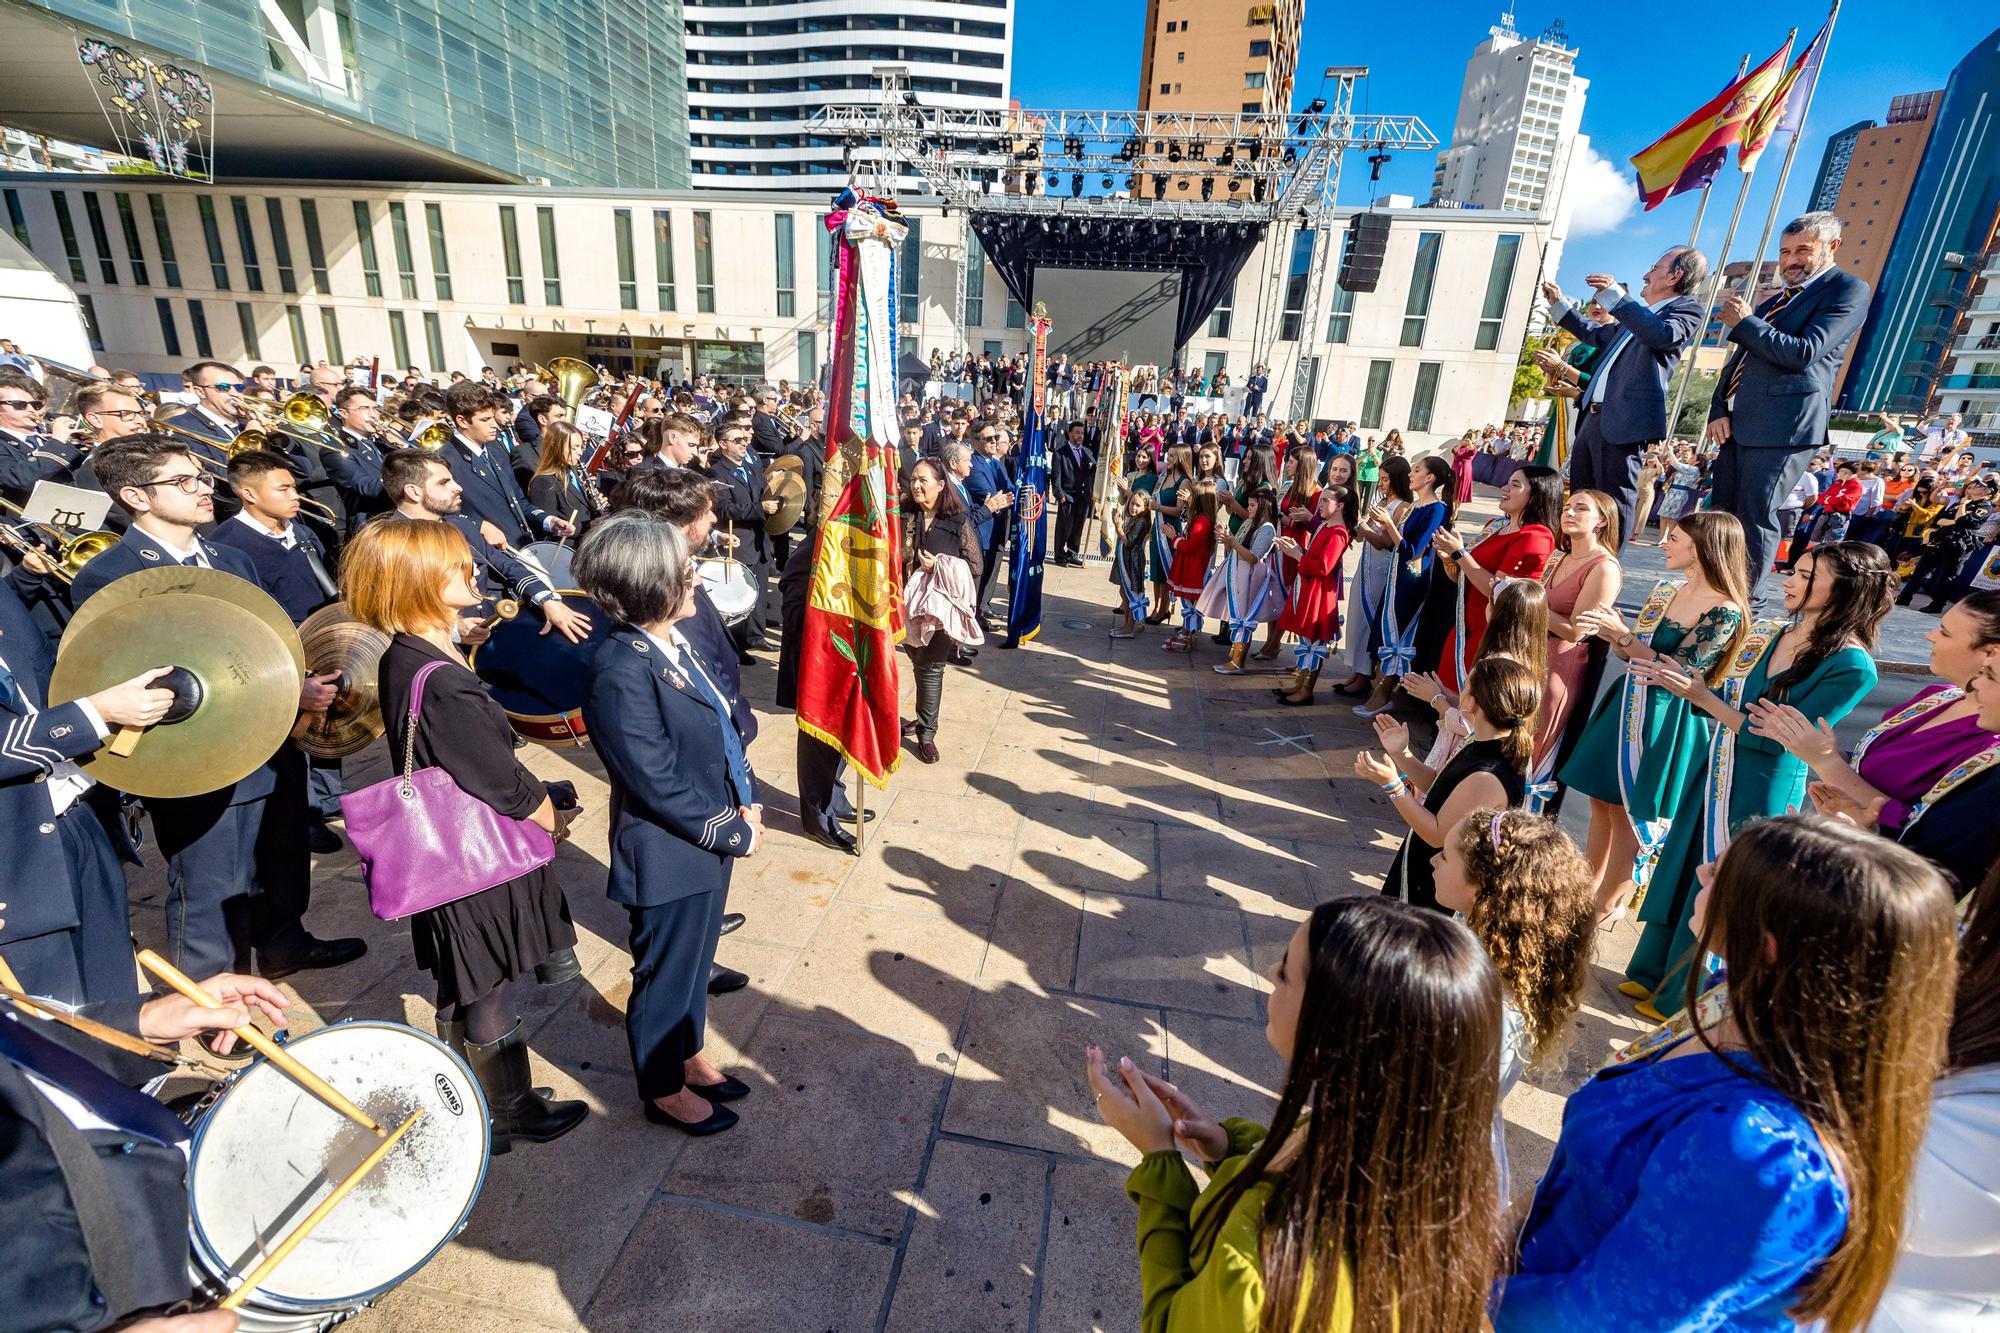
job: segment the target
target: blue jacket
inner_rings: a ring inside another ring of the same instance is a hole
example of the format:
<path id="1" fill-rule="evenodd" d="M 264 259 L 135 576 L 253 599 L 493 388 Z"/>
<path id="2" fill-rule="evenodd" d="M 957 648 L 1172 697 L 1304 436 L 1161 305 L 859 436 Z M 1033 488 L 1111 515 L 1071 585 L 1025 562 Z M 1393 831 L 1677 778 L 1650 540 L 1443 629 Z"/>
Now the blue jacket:
<path id="1" fill-rule="evenodd" d="M 1755 313 L 1740 320 L 1727 337 L 1737 348 L 1726 363 L 1708 418 L 1729 417 L 1732 442 L 1740 447 L 1797 449 L 1817 447 L 1826 441 L 1831 397 L 1847 348 L 1866 318 L 1871 289 L 1861 280 L 1837 268 L 1828 271 L 1771 319 Z M 1741 367 L 1742 377 L 1732 402 L 1720 392 Z"/>
<path id="2" fill-rule="evenodd" d="M 273 537 L 251 531 L 243 522 L 232 520 L 217 526 L 207 539 L 211 544 L 236 550 L 247 556 L 256 568 L 259 583 L 278 601 L 296 626 L 315 611 L 338 598 L 337 591 L 329 592 L 319 584 L 306 554 L 307 547 L 318 557 L 322 567 L 332 578 L 333 564 L 320 540 L 301 522 L 294 521 L 291 532 L 297 544 L 289 550 Z"/>
<path id="3" fill-rule="evenodd" d="M 1685 349 L 1694 343 L 1702 318 L 1702 302 L 1691 295 L 1675 296 L 1656 312 L 1635 295 L 1629 295 L 1610 310 L 1615 321 L 1600 326 L 1587 322 L 1574 307 L 1565 310 L 1559 320 L 1562 327 L 1596 350 L 1600 358 L 1627 330 L 1633 335 L 1610 368 L 1608 381 L 1593 396 L 1601 408 L 1599 430 L 1605 442 L 1616 445 L 1649 443 L 1667 438 L 1667 385 Z"/>
<path id="4" fill-rule="evenodd" d="M 326 453 L 325 468 L 335 487 L 348 517 L 350 533 L 368 516 L 390 510 L 395 506 L 383 489 L 381 471 L 386 451 L 381 438 L 362 438 L 344 430 L 339 433 L 338 443 L 346 454 Z"/>
<path id="5" fill-rule="evenodd" d="M 734 645 L 728 636 L 728 629 L 704 586 L 697 582 L 694 614 L 677 625 L 682 634 L 702 657 L 713 678 L 723 693 L 740 736 L 746 745 L 756 738 L 758 726 L 755 714 L 741 693 L 741 670 Z"/>
<path id="6" fill-rule="evenodd" d="M 597 649 L 584 710 L 585 724 L 612 784 L 609 892 L 612 901 L 632 906 L 658 906 L 692 896 L 727 889 L 730 858 L 746 855 L 752 847 L 752 829 L 739 813 L 730 784 L 719 717 L 699 693 L 699 686 L 671 667 L 660 650 L 640 631 L 622 625 Z"/>
<path id="7" fill-rule="evenodd" d="M 528 501 L 521 491 L 504 445 L 498 440 L 484 447 L 478 460 L 474 460 L 455 436 L 436 455 L 448 468 L 463 490 L 462 513 L 494 524 L 507 538 L 509 546 L 521 547 L 548 535 L 548 515 Z"/>
<path id="8" fill-rule="evenodd" d="M 975 453 L 971 461 L 971 470 L 963 485 L 975 516 L 976 529 L 981 535 L 984 550 L 995 551 L 1005 540 L 1012 509 L 995 514 L 985 508 L 987 499 L 997 493 L 1010 493 L 1014 488 L 1002 460 Z M 977 516 L 982 512 L 987 515 L 983 524 Z"/>

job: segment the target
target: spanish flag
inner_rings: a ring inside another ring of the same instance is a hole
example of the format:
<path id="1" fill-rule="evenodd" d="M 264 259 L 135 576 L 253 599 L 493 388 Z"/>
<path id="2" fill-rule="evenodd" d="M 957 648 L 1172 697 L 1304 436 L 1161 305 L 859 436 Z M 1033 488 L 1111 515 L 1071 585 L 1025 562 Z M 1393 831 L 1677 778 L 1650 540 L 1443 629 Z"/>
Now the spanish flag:
<path id="1" fill-rule="evenodd" d="M 1780 79 L 1771 93 L 1753 114 L 1744 129 L 1738 147 L 1738 167 L 1745 172 L 1751 171 L 1774 132 L 1781 130 L 1796 134 L 1802 129 L 1806 104 L 1810 102 L 1832 23 L 1831 18 Z"/>
<path id="2" fill-rule="evenodd" d="M 1707 187 L 1726 162 L 1729 148 L 1739 142 L 1745 127 L 1785 77 L 1785 62 L 1796 34 L 1794 29 L 1781 49 L 1727 88 L 1657 141 L 1630 159 L 1636 170 L 1639 191 L 1647 211 L 1679 193 Z"/>

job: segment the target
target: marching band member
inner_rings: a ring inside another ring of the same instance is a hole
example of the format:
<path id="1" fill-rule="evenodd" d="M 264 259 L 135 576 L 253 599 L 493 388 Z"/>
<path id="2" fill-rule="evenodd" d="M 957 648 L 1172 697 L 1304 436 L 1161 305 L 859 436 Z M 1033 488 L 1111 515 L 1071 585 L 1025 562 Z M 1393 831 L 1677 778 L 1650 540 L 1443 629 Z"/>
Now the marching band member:
<path id="1" fill-rule="evenodd" d="M 436 456 L 444 462 L 461 488 L 463 508 L 472 516 L 498 530 L 504 545 L 519 548 L 543 535 L 567 537 L 576 535 L 572 524 L 529 503 L 521 493 L 505 448 L 498 443 L 501 431 L 499 415 L 505 400 L 475 383 L 456 384 L 446 393 L 445 410 L 452 427 L 452 438 Z"/>
<path id="2" fill-rule="evenodd" d="M 42 385 L 22 371 L 0 368 L 0 495 L 15 505 L 25 503 L 37 480 L 68 481 L 71 470 L 82 457 L 75 449 L 46 433 L 43 428 L 47 397 Z"/>
<path id="3" fill-rule="evenodd" d="M 199 460 L 197 465 L 220 477 L 228 462 L 227 446 L 248 424 L 242 396 L 248 385 L 239 370 L 225 363 L 201 360 L 182 373 L 194 401 L 168 420 L 178 433 L 175 437 L 184 449 Z M 215 519 L 228 518 L 239 507 L 233 494 L 218 485 L 212 498 Z"/>
<path id="4" fill-rule="evenodd" d="M 733 628 L 732 635 L 741 665 L 754 665 L 751 650 L 769 651 L 773 647 L 767 639 L 765 596 L 769 580 L 770 537 L 765 528 L 765 519 L 779 508 L 778 500 L 766 498 L 762 468 L 749 460 L 750 427 L 731 421 L 716 430 L 718 452 L 708 471 L 718 487 L 716 508 L 728 535 L 736 539 L 736 557 L 748 570 L 757 594 L 749 617 Z"/>
<path id="5" fill-rule="evenodd" d="M 305 755 L 287 741 L 257 770 L 229 787 L 190 796 L 146 799 L 159 847 L 168 864 L 167 925 L 171 962 L 192 975 L 231 970 L 252 971 L 274 980 L 298 971 L 337 966 L 362 956 L 367 947 L 359 938 L 315 939 L 302 925 L 311 890 L 308 846 L 298 835 L 307 822 Z M 71 586 L 75 606 L 118 578 L 140 570 L 178 564 L 221 570 L 262 588 L 255 564 L 240 551 L 201 538 L 197 531 L 214 521 L 215 476 L 199 467 L 187 446 L 147 433 L 110 445 L 97 460 L 99 474 L 115 501 L 134 516 L 121 542 L 89 562 Z M 324 711 L 337 694 L 332 683 L 308 676 L 298 701 L 302 711 Z"/>
<path id="6" fill-rule="evenodd" d="M 608 511 L 609 505 L 593 477 L 583 467 L 586 439 L 578 428 L 566 422 L 552 421 L 544 428 L 539 459 L 528 482 L 528 494 L 532 504 L 549 512 L 563 514 L 582 532 Z"/>
<path id="7" fill-rule="evenodd" d="M 348 537 L 369 518 L 394 508 L 394 499 L 384 491 L 381 478 L 381 463 L 392 447 L 381 433 L 382 410 L 372 391 L 362 385 L 349 385 L 334 396 L 335 442 L 343 452 L 325 449 L 325 469 L 338 492 L 339 503 L 346 516 Z"/>

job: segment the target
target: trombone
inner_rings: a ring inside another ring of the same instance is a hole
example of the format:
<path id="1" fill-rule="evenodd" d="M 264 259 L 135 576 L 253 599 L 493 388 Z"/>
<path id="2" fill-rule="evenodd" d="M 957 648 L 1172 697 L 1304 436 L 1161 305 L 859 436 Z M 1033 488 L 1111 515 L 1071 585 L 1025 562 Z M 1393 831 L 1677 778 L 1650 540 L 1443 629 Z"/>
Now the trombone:
<path id="1" fill-rule="evenodd" d="M 22 508 L 0 496 L 0 507 L 21 517 L 20 523 L 0 523 L 0 528 L 7 529 L 11 541 L 27 550 L 27 543 L 14 529 L 25 527 L 39 529 L 51 535 L 59 544 L 54 558 L 57 565 L 51 575 L 69 584 L 89 561 L 120 541 L 118 534 L 103 530 L 81 530 L 30 519 Z"/>
<path id="2" fill-rule="evenodd" d="M 185 442 L 220 451 L 231 461 L 242 454 L 265 448 L 272 434 L 289 433 L 281 430 L 268 431 L 254 427 L 245 430 L 232 440 L 224 443 L 176 425 L 169 421 L 155 421 L 155 432 L 164 432 Z M 338 517 L 330 506 L 300 494 L 299 501 L 303 512 L 330 526 L 338 525 Z M 189 453 L 197 463 L 215 476 L 219 485 L 230 482 L 228 465 L 199 450 L 190 449 Z"/>

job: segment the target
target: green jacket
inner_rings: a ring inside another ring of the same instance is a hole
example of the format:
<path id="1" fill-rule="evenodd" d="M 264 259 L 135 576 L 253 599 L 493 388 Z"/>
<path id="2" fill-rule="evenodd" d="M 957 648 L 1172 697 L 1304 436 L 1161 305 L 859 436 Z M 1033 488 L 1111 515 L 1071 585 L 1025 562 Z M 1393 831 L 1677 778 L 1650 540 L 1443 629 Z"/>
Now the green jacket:
<path id="1" fill-rule="evenodd" d="M 1207 1186 L 1200 1190 L 1179 1151 L 1148 1153 L 1127 1179 L 1126 1192 L 1139 1208 L 1138 1239 L 1143 1299 L 1141 1330 L 1145 1333 L 1254 1333 L 1259 1328 L 1264 1292 L 1259 1241 L 1262 1213 L 1277 1182 L 1269 1177 L 1246 1188 L 1210 1243 L 1196 1250 L 1193 1239 L 1221 1191 L 1245 1166 L 1268 1131 L 1252 1121 L 1232 1118 L 1223 1122 L 1229 1145 L 1225 1158 L 1215 1166 Z M 1351 1293 L 1343 1265 L 1342 1286 L 1326 1333 L 1343 1333 L 1352 1327 Z"/>

